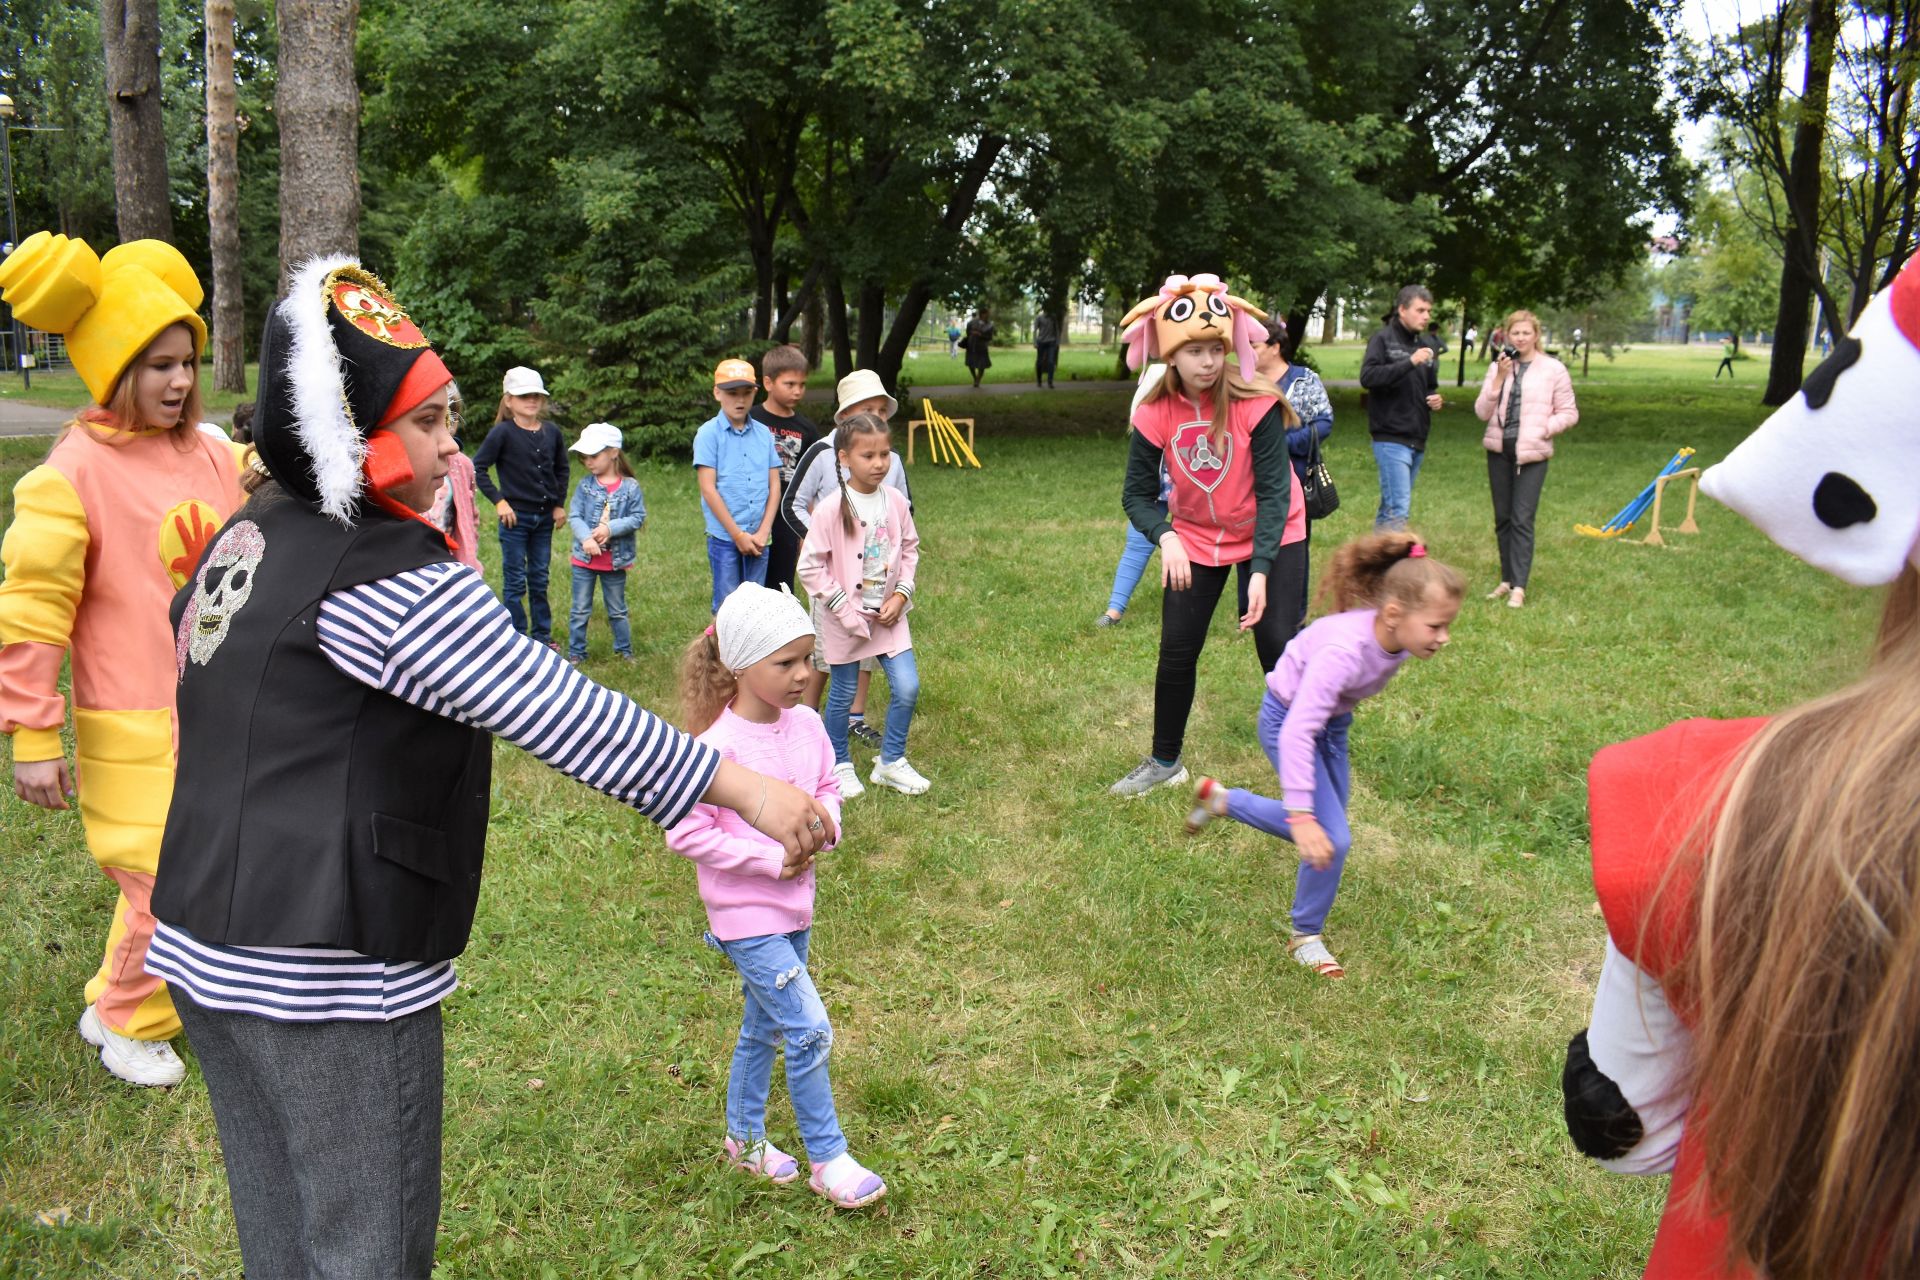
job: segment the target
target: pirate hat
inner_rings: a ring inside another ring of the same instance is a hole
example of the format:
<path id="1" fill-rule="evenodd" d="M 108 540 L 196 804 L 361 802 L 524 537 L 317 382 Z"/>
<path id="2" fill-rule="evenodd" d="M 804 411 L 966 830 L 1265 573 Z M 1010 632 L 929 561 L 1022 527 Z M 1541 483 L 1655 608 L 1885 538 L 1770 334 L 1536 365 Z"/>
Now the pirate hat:
<path id="1" fill-rule="evenodd" d="M 343 523 L 351 523 L 366 482 L 376 489 L 406 476 L 365 478 L 369 434 L 411 409 L 451 379 L 450 372 L 385 284 L 348 255 L 312 259 L 294 274 L 288 293 L 269 312 L 261 346 L 258 407 L 254 428 L 255 444 L 263 464 L 282 486 Z"/>

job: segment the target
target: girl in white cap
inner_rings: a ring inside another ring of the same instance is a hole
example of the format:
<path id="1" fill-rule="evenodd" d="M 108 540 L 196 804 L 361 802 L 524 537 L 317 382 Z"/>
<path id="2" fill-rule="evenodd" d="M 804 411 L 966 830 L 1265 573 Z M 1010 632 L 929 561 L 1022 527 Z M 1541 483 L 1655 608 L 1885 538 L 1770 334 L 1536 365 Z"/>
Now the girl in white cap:
<path id="1" fill-rule="evenodd" d="M 554 648 L 548 590 L 552 538 L 555 526 L 567 519 L 565 506 L 569 471 L 564 440 L 558 427 L 543 418 L 549 397 L 539 372 L 516 366 L 503 376 L 503 392 L 494 425 L 473 457 L 478 487 L 497 508 L 504 602 L 517 629 Z M 499 482 L 497 488 L 492 473 L 497 466 Z"/>
<path id="2" fill-rule="evenodd" d="M 583 456 L 588 473 L 576 487 L 567 513 L 571 532 L 572 604 L 569 622 L 569 662 L 577 666 L 586 657 L 586 637 L 595 585 L 599 585 L 617 656 L 630 662 L 634 657 L 625 597 L 626 573 L 635 561 L 637 534 L 647 519 L 642 492 L 622 449 L 623 440 L 619 428 L 605 422 L 590 424 L 570 448 Z"/>
<path id="3" fill-rule="evenodd" d="M 851 1156 L 837 1117 L 827 1069 L 833 1029 L 807 968 L 816 884 L 811 858 L 800 866 L 783 862 L 783 850 L 733 812 L 701 802 L 667 833 L 668 846 L 698 864 L 698 886 L 709 919 L 708 943 L 725 954 L 741 973 L 745 1012 L 728 1082 L 724 1152 L 732 1167 L 781 1185 L 799 1178 L 799 1162 L 767 1140 L 766 1111 L 775 1051 L 784 1043 L 789 1094 L 811 1169 L 810 1188 L 844 1210 L 868 1205 L 885 1195 L 885 1183 Z M 687 728 L 724 758 L 791 783 L 839 818 L 842 797 L 833 771 L 834 753 L 819 715 L 801 704 L 813 645 L 812 621 L 788 590 L 745 583 L 722 601 L 712 625 L 687 648 L 680 677 Z"/>

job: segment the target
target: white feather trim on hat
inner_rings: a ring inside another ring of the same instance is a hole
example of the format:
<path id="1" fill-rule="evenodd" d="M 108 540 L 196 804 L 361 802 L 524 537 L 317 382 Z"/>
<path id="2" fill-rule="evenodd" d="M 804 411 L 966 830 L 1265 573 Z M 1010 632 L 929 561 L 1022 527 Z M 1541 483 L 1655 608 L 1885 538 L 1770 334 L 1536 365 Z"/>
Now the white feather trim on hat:
<path id="1" fill-rule="evenodd" d="M 322 287 L 327 276 L 341 267 L 360 265 L 354 256 L 342 254 L 309 259 L 293 273 L 287 296 L 277 305 L 290 339 L 287 366 L 296 432 L 312 464 L 322 512 L 344 525 L 352 526 L 355 505 L 361 493 L 366 441 L 348 409 L 344 384 L 345 370 L 328 318 L 329 299 Z"/>

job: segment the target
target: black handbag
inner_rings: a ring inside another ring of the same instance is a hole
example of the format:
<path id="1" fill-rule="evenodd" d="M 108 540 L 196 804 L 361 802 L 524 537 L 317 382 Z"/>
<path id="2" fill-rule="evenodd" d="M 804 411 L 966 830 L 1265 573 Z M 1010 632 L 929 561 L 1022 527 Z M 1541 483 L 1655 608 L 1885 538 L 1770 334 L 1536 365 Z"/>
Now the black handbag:
<path id="1" fill-rule="evenodd" d="M 1328 517 L 1338 509 L 1340 501 L 1335 484 L 1322 458 L 1318 433 L 1309 426 L 1309 451 L 1306 468 L 1301 483 L 1305 511 L 1309 520 L 1317 521 Z"/>

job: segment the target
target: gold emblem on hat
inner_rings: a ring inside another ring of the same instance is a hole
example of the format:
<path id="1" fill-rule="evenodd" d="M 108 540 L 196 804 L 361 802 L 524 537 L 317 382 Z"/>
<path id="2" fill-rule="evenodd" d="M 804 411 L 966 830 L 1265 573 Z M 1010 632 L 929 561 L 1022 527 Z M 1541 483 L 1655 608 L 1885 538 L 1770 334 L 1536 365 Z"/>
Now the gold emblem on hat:
<path id="1" fill-rule="evenodd" d="M 391 296 L 392 292 L 384 283 L 370 273 L 355 267 L 342 267 L 327 276 L 324 288 L 329 300 L 346 321 L 362 332 L 388 345 L 404 349 L 418 349 L 429 346 L 428 340 L 406 312 Z"/>

